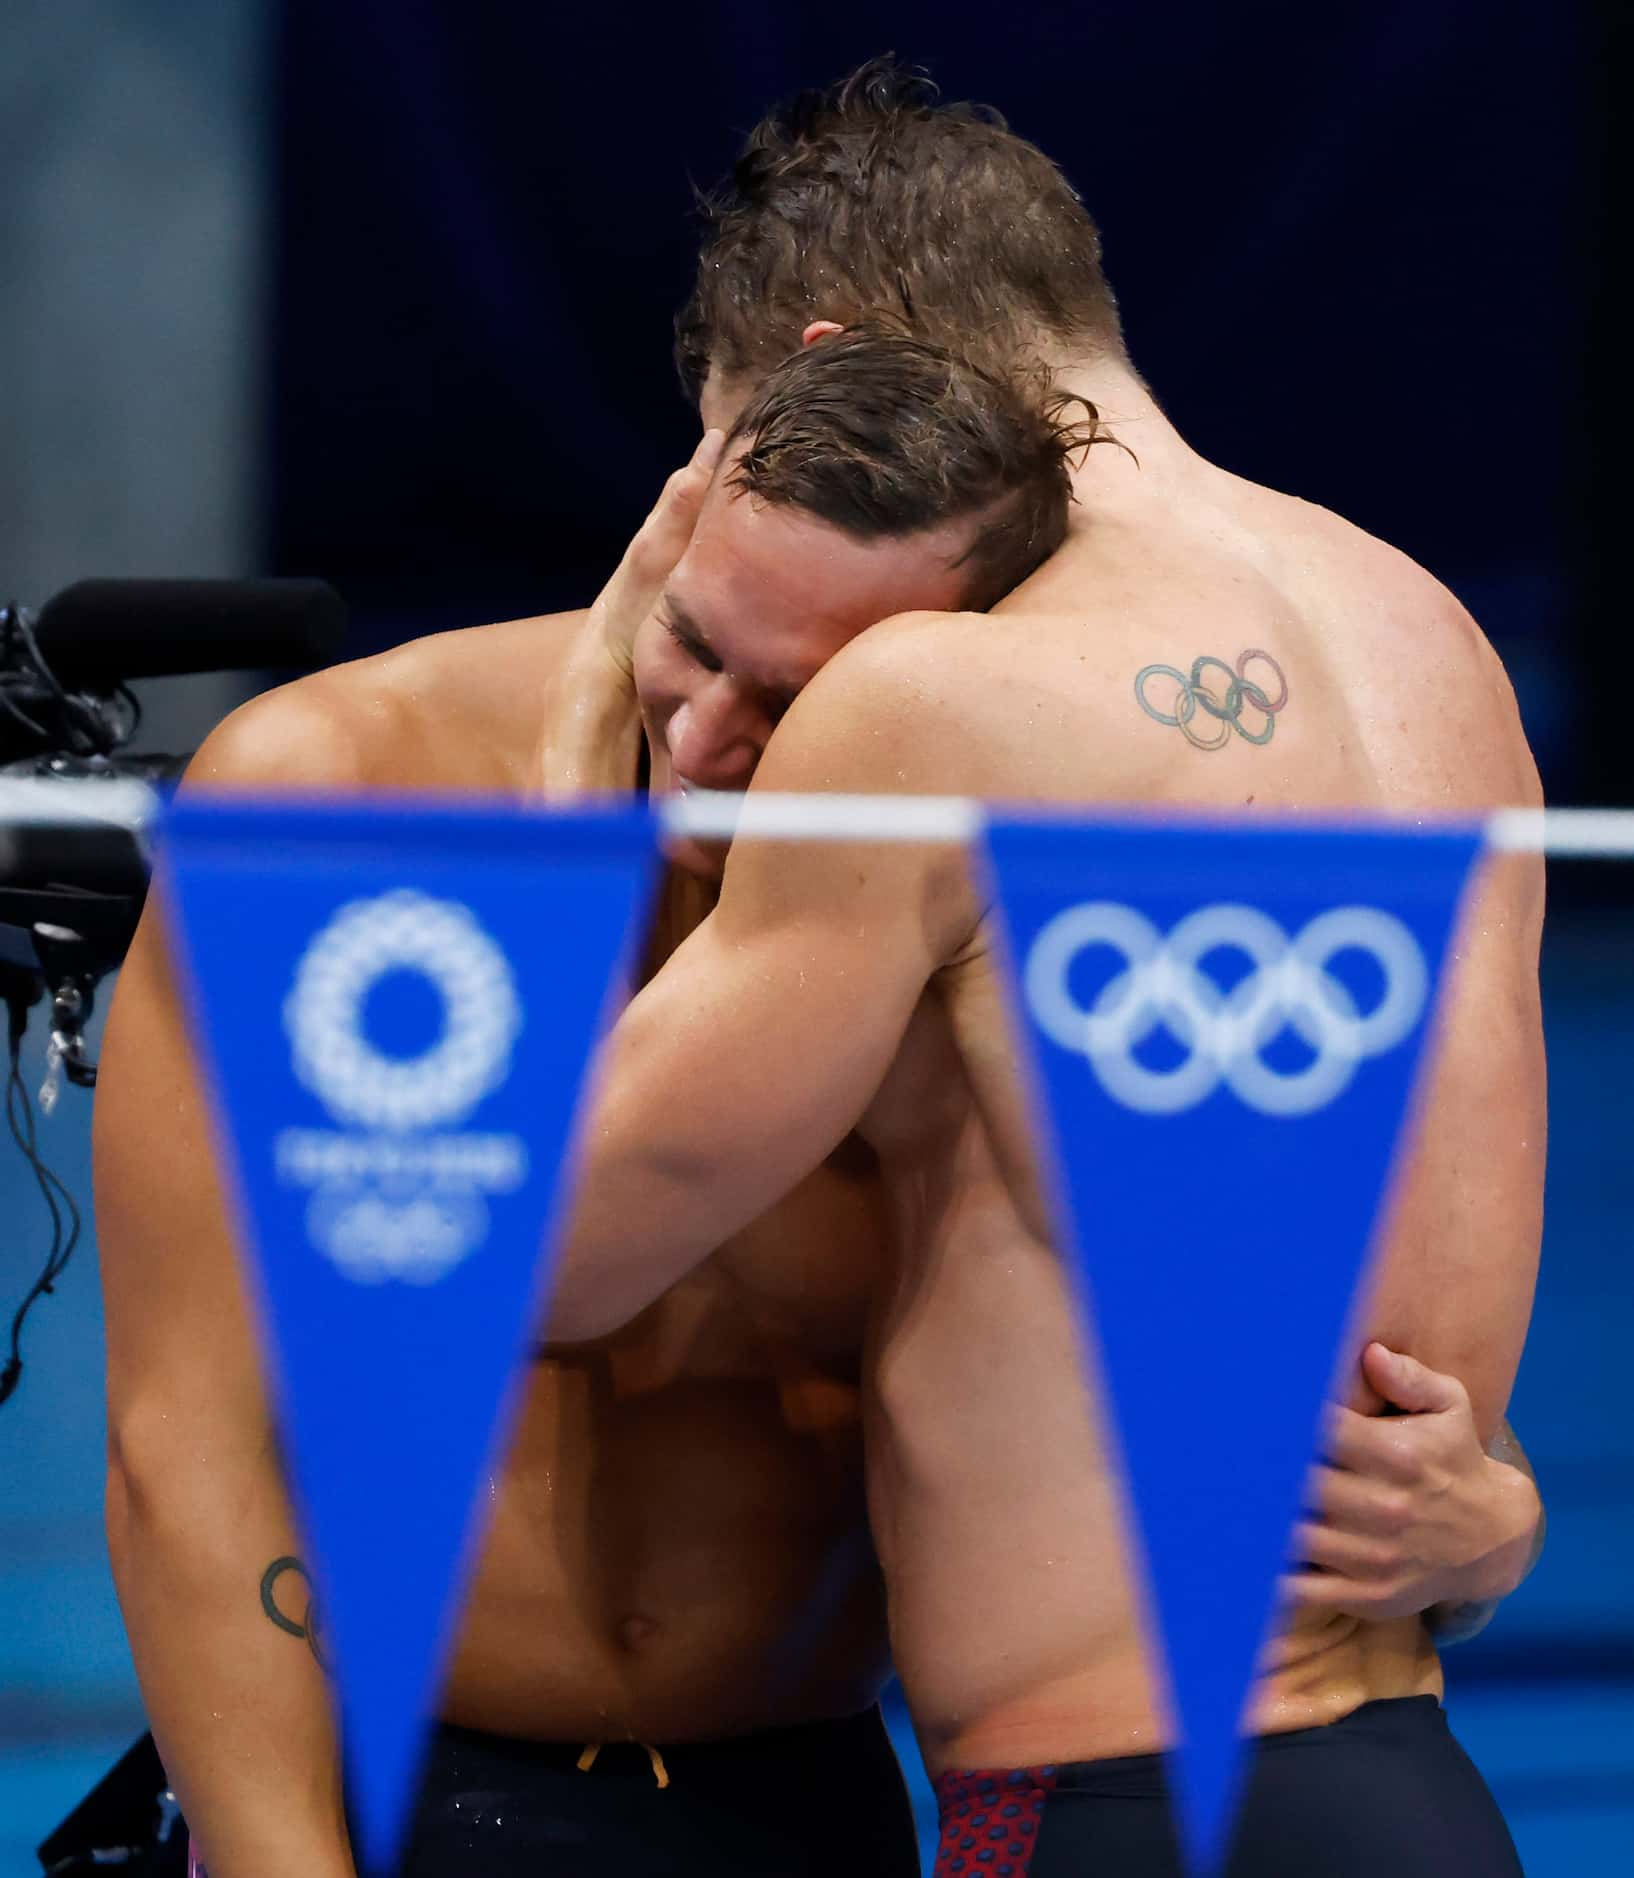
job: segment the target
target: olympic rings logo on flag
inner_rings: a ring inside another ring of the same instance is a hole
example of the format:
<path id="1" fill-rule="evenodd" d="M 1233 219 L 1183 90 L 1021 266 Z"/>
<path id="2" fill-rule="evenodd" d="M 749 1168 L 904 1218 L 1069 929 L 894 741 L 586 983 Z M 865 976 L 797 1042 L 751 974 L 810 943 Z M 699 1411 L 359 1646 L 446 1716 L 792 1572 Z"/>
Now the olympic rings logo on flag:
<path id="1" fill-rule="evenodd" d="M 491 1221 L 484 1198 L 476 1192 L 437 1190 L 394 1201 L 369 1190 L 319 1188 L 309 1201 L 306 1224 L 311 1239 L 347 1277 L 358 1283 L 378 1283 L 392 1278 L 420 1284 L 435 1284 L 487 1237 Z"/>
<path id="2" fill-rule="evenodd" d="M 344 905 L 308 945 L 283 1010 L 295 1075 L 340 1121 L 368 1128 L 408 1131 L 455 1124 L 504 1081 L 523 1016 L 512 970 L 503 951 L 462 903 L 434 900 L 412 890 L 399 890 Z M 428 979 L 443 1004 L 444 1029 L 437 1041 L 418 1056 L 401 1060 L 376 1049 L 362 1031 L 363 1006 L 370 992 L 389 973 L 407 970 Z"/>
<path id="3" fill-rule="evenodd" d="M 1225 903 L 1206 906 L 1180 920 L 1165 936 L 1132 906 L 1098 901 L 1067 908 L 1044 927 L 1029 950 L 1023 974 L 1024 998 L 1039 1027 L 1061 1048 L 1085 1056 L 1107 1094 L 1126 1108 L 1152 1115 L 1176 1115 L 1197 1106 L 1224 1082 L 1248 1108 L 1269 1116 L 1292 1117 L 1313 1113 L 1344 1093 L 1362 1060 L 1388 1052 L 1406 1039 L 1427 1007 L 1431 978 L 1421 947 L 1403 922 L 1379 908 L 1347 905 L 1318 915 L 1291 938 L 1275 920 L 1251 906 Z M 1353 950 L 1369 955 L 1383 975 L 1383 993 L 1365 1015 L 1346 986 L 1326 968 L 1338 954 Z M 1125 962 L 1086 1008 L 1070 992 L 1069 973 L 1082 952 L 1098 946 L 1120 952 Z M 1226 991 L 1201 966 L 1207 955 L 1225 948 L 1247 955 L 1253 969 Z M 1162 1026 L 1187 1052 L 1173 1069 L 1151 1069 L 1134 1052 Z M 1268 1044 L 1289 1029 L 1314 1053 L 1307 1065 L 1277 1070 L 1264 1057 Z"/>

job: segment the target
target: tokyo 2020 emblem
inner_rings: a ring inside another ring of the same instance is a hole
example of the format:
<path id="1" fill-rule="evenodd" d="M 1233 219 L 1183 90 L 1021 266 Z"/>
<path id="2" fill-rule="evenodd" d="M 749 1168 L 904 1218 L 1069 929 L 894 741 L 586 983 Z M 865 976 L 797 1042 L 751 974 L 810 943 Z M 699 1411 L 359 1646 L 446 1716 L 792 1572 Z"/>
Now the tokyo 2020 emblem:
<path id="1" fill-rule="evenodd" d="M 405 889 L 348 903 L 314 936 L 301 959 L 283 1011 L 295 1075 L 340 1122 L 367 1129 L 409 1131 L 455 1126 L 505 1080 L 523 1015 L 513 973 L 504 952 L 464 905 Z M 443 1031 L 427 1049 L 412 1057 L 396 1058 L 377 1048 L 364 1033 L 364 1006 L 370 992 L 389 974 L 407 971 L 428 980 L 442 1005 Z"/>

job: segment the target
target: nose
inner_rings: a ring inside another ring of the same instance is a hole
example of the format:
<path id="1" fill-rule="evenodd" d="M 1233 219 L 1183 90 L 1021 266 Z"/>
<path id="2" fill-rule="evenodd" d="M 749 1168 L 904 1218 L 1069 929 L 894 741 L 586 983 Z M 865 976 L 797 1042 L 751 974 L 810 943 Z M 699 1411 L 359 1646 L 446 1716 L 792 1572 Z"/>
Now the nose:
<path id="1" fill-rule="evenodd" d="M 672 714 L 665 734 L 672 766 L 679 778 L 706 788 L 738 791 L 748 784 L 770 731 L 764 714 L 742 696 L 723 674 L 693 692 Z"/>

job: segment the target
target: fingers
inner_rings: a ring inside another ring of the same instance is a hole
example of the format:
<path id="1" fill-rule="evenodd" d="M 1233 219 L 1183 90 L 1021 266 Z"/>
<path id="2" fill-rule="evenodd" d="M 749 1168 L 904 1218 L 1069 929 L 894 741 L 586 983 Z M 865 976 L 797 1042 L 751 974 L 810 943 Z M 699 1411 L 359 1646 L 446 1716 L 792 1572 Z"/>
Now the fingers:
<path id="1" fill-rule="evenodd" d="M 1307 1506 L 1331 1527 L 1377 1539 L 1393 1539 L 1404 1533 L 1412 1523 L 1413 1499 L 1406 1486 L 1387 1483 L 1361 1474 L 1319 1465 L 1311 1470 L 1307 1480 Z"/>
<path id="2" fill-rule="evenodd" d="M 640 578 L 647 583 L 662 582 L 686 549 L 696 523 L 698 513 L 718 465 L 725 442 L 725 433 L 717 428 L 706 432 L 686 465 L 669 476 L 657 502 L 632 543 L 631 554 Z"/>
<path id="3" fill-rule="evenodd" d="M 1467 1410 L 1470 1403 L 1467 1392 L 1458 1378 L 1432 1370 L 1409 1355 L 1393 1351 L 1376 1341 L 1369 1344 L 1362 1354 L 1362 1367 L 1367 1380 L 1380 1396 L 1396 1407 L 1413 1413 Z"/>
<path id="4" fill-rule="evenodd" d="M 1329 1409 L 1325 1455 L 1331 1464 L 1371 1478 L 1402 1485 L 1414 1485 L 1421 1476 L 1426 1425 L 1412 1417 L 1374 1417 L 1361 1415 L 1347 1407 L 1335 1405 Z"/>
<path id="5" fill-rule="evenodd" d="M 725 433 L 719 429 L 712 429 L 705 432 L 687 463 L 667 479 L 658 508 L 674 497 L 686 498 L 699 496 L 712 478 L 724 447 Z"/>
<path id="6" fill-rule="evenodd" d="M 1389 1540 L 1362 1535 L 1321 1522 L 1305 1521 L 1296 1524 L 1292 1542 L 1294 1553 L 1304 1567 L 1316 1567 L 1368 1584 L 1393 1580 L 1404 1568 L 1400 1546 Z"/>
<path id="7" fill-rule="evenodd" d="M 1374 1621 L 1420 1609 L 1392 1578 L 1369 1583 L 1336 1572 L 1296 1571 L 1285 1574 L 1278 1581 L 1278 1595 L 1283 1604 L 1330 1611 Z"/>
<path id="8" fill-rule="evenodd" d="M 1343 1608 L 1343 1590 L 1347 1581 L 1333 1574 L 1297 1571 L 1284 1574 L 1278 1579 L 1278 1599 L 1283 1606 L 1296 1604 L 1311 1608 L 1334 1609 Z"/>

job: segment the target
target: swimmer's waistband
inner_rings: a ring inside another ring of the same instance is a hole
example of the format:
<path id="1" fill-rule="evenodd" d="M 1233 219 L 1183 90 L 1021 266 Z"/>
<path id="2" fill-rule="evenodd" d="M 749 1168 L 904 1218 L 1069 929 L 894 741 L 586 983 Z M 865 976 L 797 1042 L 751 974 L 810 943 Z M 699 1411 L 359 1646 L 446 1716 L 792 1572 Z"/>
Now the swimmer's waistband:
<path id="1" fill-rule="evenodd" d="M 876 1708 L 860 1715 L 709 1742 L 643 1746 L 632 1742 L 532 1741 L 442 1724 L 431 1732 L 418 1798 L 399 1868 L 402 1878 L 543 1878 L 564 1871 L 633 1878 L 825 1878 L 842 1869 L 849 1878 L 919 1878 L 913 1816 L 882 1719 Z"/>
<path id="2" fill-rule="evenodd" d="M 1331 1725 L 1263 1735 L 1255 1743 L 1226 1878 L 1380 1878 L 1524 1878 L 1511 1838 L 1491 1794 L 1451 1732 L 1437 1698 L 1426 1696 L 1373 1700 Z M 1146 1878 L 1180 1878 L 1182 1866 L 1169 1806 L 1165 1756 L 1149 1754 L 1096 1761 L 1020 1768 L 944 1772 L 935 1782 L 940 1830 L 934 1878 L 1040 1878 L 1041 1872 L 1140 1873 Z"/>
<path id="3" fill-rule="evenodd" d="M 793 1766 L 809 1769 L 835 1759 L 850 1765 L 860 1750 L 888 1746 L 878 1708 L 854 1716 L 779 1727 L 712 1741 L 645 1743 L 627 1739 L 538 1741 L 442 1723 L 433 1730 L 428 1758 L 433 1765 L 477 1759 L 491 1767 L 502 1764 L 520 1776 L 531 1770 L 581 1773 L 597 1780 L 624 1780 L 663 1787 L 695 1779 L 750 1779 Z"/>

